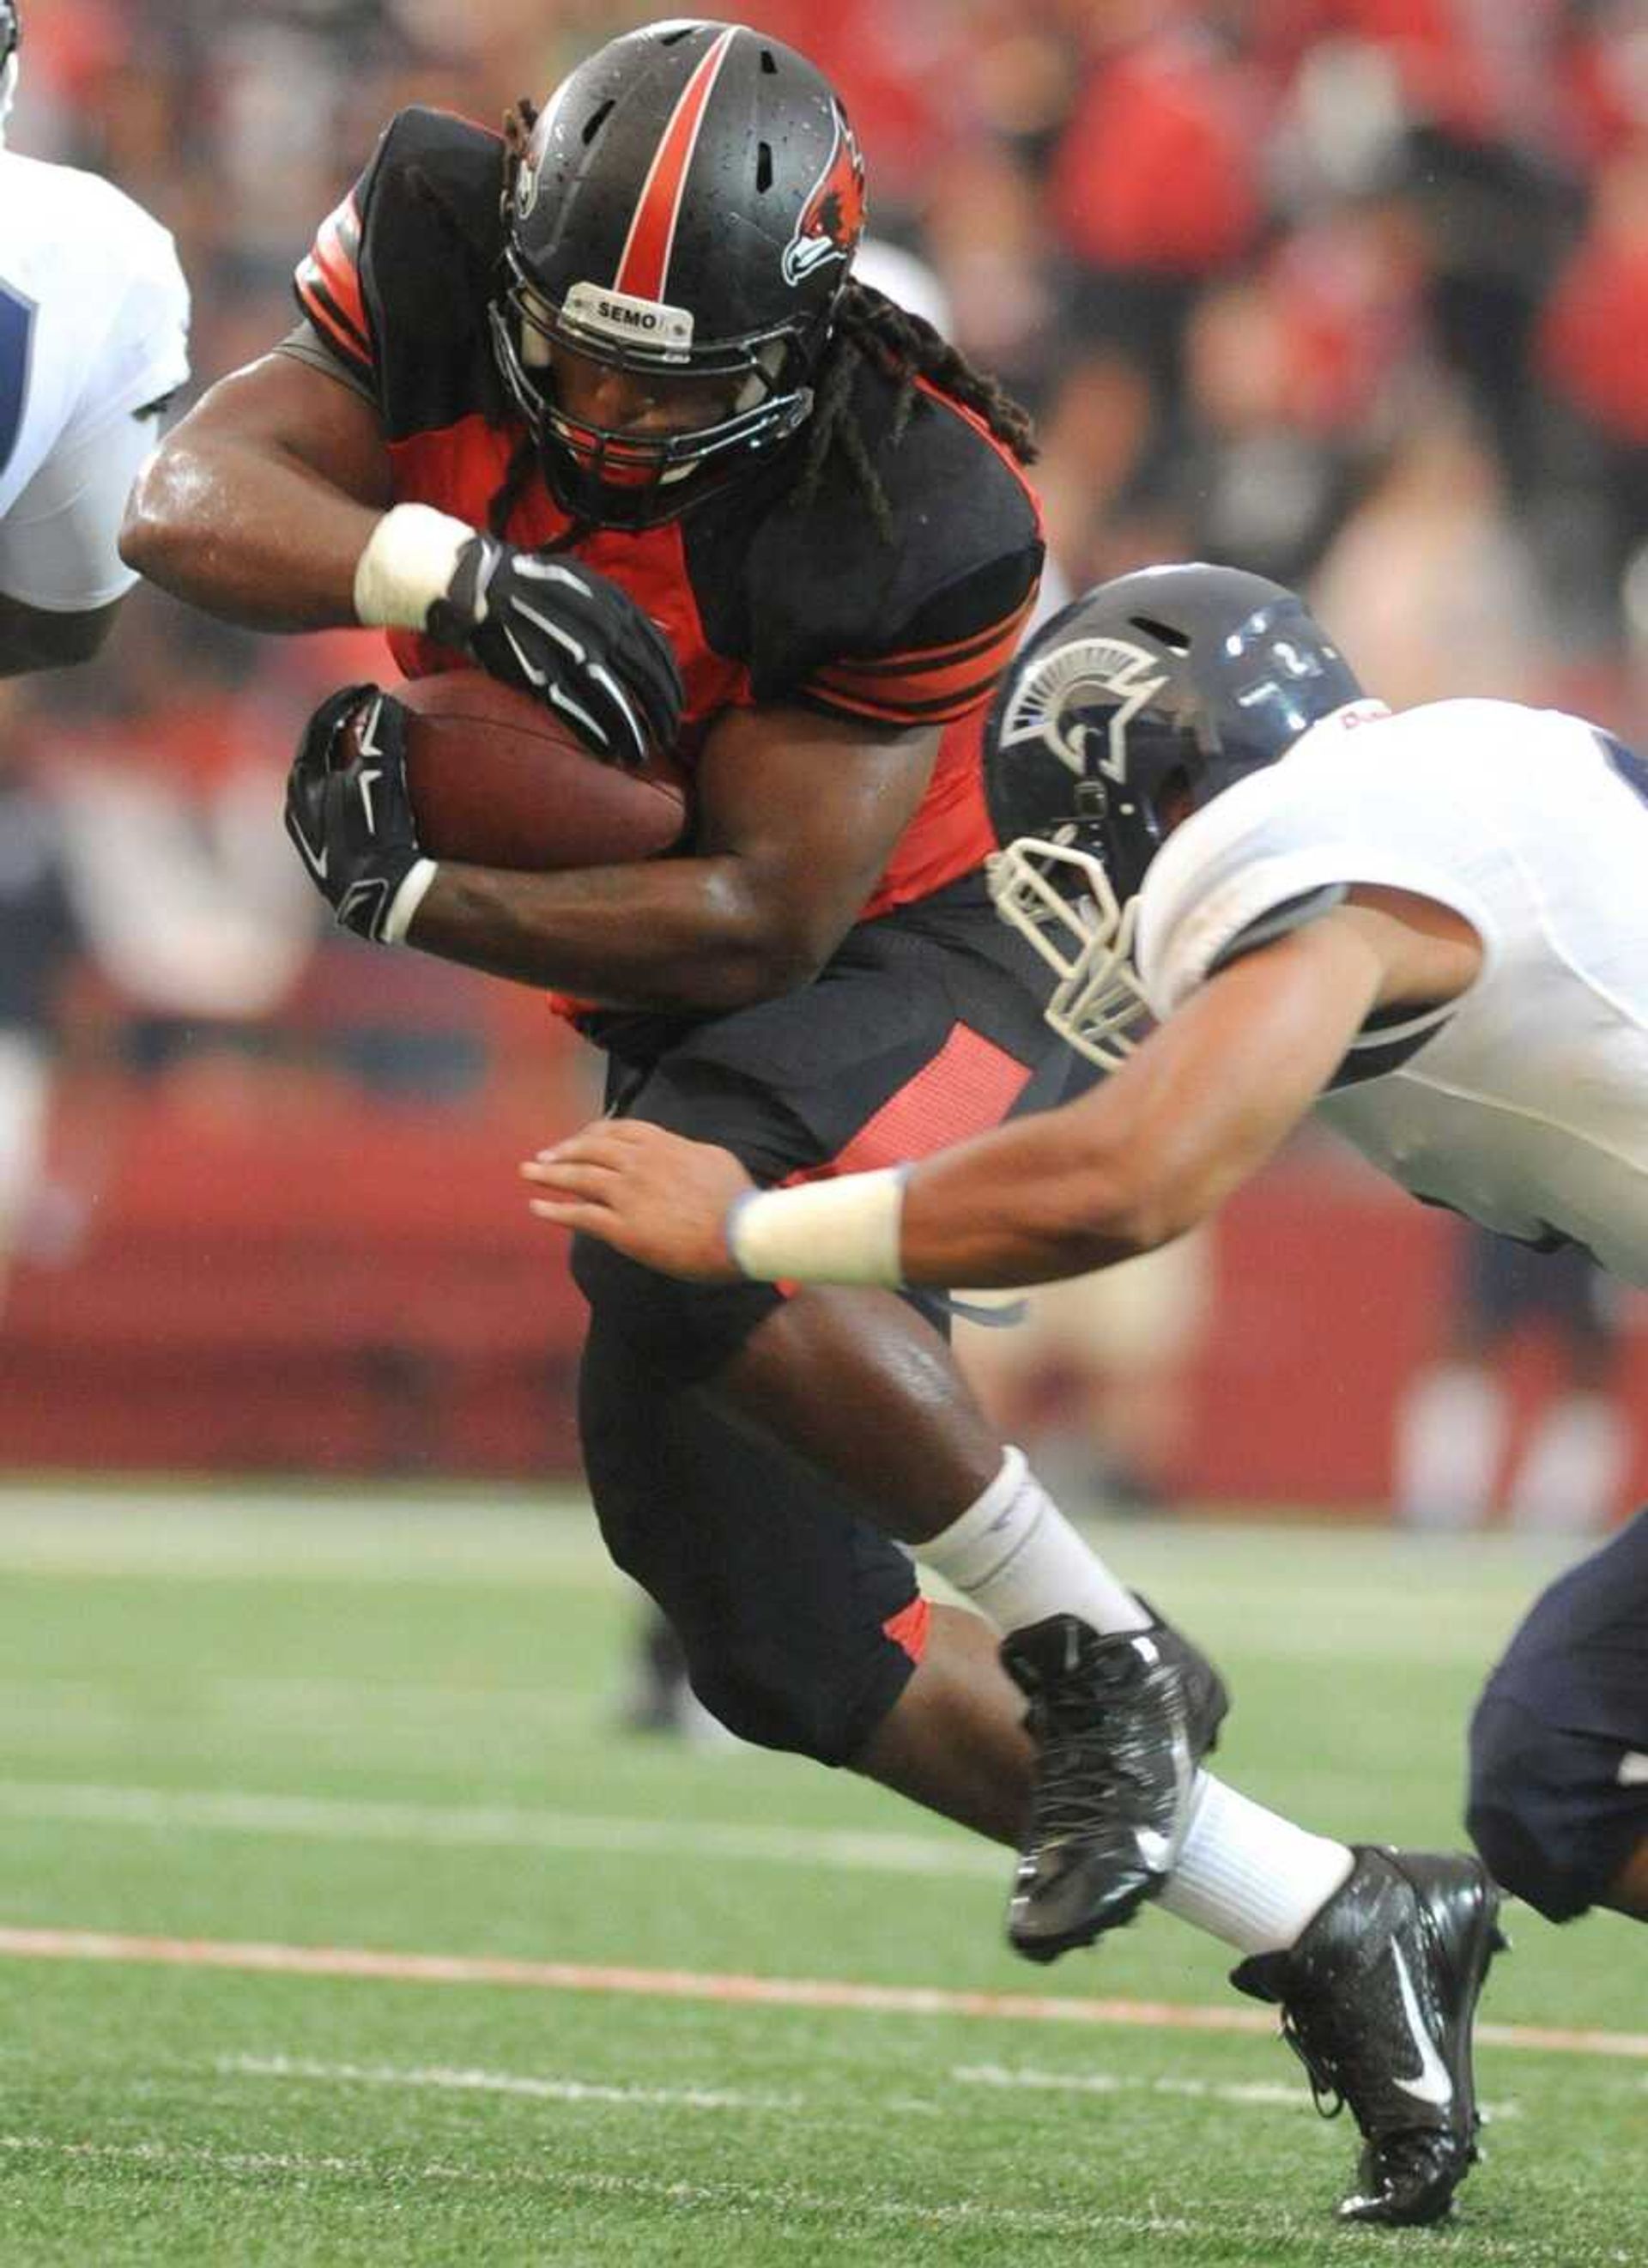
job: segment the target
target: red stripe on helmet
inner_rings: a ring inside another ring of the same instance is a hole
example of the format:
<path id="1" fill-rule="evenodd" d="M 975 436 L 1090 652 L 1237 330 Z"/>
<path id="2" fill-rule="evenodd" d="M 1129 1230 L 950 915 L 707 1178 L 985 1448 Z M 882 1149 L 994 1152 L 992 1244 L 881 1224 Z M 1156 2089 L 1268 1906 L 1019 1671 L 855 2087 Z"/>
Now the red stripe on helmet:
<path id="1" fill-rule="evenodd" d="M 636 206 L 612 289 L 655 302 L 663 298 L 682 197 L 703 118 L 716 80 L 739 27 L 732 25 L 723 31 L 704 55 L 680 97 L 654 154 Z"/>

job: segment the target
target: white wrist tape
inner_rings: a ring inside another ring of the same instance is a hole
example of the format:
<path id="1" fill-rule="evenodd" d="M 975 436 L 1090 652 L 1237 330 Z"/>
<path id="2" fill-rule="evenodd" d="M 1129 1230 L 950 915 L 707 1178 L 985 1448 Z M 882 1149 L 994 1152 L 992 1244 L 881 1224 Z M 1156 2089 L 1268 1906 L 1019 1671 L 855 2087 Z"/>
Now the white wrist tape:
<path id="1" fill-rule="evenodd" d="M 352 593 L 357 619 L 364 626 L 423 630 L 430 606 L 446 594 L 460 551 L 477 532 L 463 521 L 423 504 L 407 504 L 393 507 L 378 522 L 358 560 Z"/>
<path id="2" fill-rule="evenodd" d="M 397 890 L 382 928 L 382 942 L 396 945 L 405 940 L 408 928 L 438 873 L 437 862 L 422 858 L 409 869 Z"/>
<path id="3" fill-rule="evenodd" d="M 900 1166 L 778 1190 L 747 1193 L 729 1211 L 725 1233 L 730 1253 L 745 1277 L 765 1280 L 897 1285 L 901 1280 L 900 1243 L 904 1184 L 910 1168 Z"/>

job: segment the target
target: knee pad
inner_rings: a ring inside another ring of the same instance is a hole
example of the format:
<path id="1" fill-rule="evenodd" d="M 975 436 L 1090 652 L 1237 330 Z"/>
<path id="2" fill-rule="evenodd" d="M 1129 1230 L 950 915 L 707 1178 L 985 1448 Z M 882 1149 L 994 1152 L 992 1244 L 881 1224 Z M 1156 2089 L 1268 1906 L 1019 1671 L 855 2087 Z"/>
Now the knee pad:
<path id="1" fill-rule="evenodd" d="M 596 1320 L 617 1331 L 672 1385 L 692 1385 L 714 1374 L 784 1298 L 771 1284 L 747 1282 L 726 1285 L 681 1282 L 648 1269 L 597 1240 L 580 1234 L 574 1238 L 571 1251 L 572 1276 Z"/>

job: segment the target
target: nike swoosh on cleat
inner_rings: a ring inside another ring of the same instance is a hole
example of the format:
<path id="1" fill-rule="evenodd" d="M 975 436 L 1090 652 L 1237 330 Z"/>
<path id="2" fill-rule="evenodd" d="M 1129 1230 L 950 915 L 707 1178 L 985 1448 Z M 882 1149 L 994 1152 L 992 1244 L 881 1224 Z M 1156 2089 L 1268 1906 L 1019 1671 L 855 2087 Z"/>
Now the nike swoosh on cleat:
<path id="1" fill-rule="evenodd" d="M 1453 2084 L 1423 2021 L 1411 1977 L 1401 1946 L 1394 1943 L 1391 1949 L 1404 2013 L 1418 2052 L 1421 2069 L 1413 2079 L 1398 2079 L 1393 2083 L 1416 2100 L 1441 2110 L 1453 2102 Z"/>

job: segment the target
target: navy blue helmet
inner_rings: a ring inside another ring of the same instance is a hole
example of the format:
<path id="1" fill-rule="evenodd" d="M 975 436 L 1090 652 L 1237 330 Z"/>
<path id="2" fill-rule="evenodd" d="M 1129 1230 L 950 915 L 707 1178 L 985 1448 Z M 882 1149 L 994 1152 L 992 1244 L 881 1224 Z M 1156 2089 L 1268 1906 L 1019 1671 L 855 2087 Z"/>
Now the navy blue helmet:
<path id="1" fill-rule="evenodd" d="M 986 731 L 984 785 L 1001 852 L 992 869 L 992 895 L 1002 916 L 1026 934 L 1060 978 L 1048 1020 L 1073 1046 L 1097 1062 L 1114 1062 L 1143 1009 L 1130 961 L 1134 900 L 1170 826 L 1249 774 L 1276 762 L 1316 723 L 1365 696 L 1355 674 L 1297 595 L 1274 582 L 1232 568 L 1190 563 L 1142 571 L 1096 586 L 1046 623 L 1017 659 L 1001 685 Z"/>

